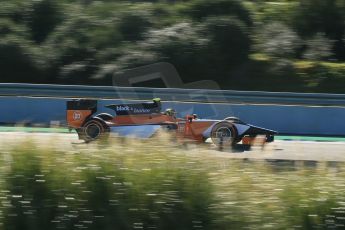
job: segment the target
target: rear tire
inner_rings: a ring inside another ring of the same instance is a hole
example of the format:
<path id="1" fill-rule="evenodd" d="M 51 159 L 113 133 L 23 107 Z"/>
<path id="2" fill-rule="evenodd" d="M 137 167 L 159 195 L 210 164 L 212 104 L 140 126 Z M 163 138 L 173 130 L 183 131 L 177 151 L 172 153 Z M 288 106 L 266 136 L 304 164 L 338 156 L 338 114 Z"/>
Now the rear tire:
<path id="1" fill-rule="evenodd" d="M 113 118 L 113 116 L 107 113 L 102 113 L 100 114 L 99 114 L 95 117 L 102 119 L 104 121 L 111 121 Z"/>
<path id="2" fill-rule="evenodd" d="M 80 137 L 82 139 L 86 142 L 89 142 L 103 138 L 107 138 L 109 136 L 109 132 L 110 130 L 103 120 L 99 119 L 91 119 L 84 124 L 81 130 Z"/>
<path id="3" fill-rule="evenodd" d="M 223 148 L 221 147 L 233 146 L 238 142 L 237 140 L 238 136 L 237 135 L 237 131 L 234 125 L 231 123 L 227 121 L 222 121 L 214 125 L 211 131 L 211 138 L 213 143 L 218 147 Z"/>

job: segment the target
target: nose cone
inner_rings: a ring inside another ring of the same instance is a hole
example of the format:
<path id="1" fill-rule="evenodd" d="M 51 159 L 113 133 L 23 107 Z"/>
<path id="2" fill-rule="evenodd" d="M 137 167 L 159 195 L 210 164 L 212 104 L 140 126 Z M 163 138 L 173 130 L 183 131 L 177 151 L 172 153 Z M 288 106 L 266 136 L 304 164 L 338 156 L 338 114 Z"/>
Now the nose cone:
<path id="1" fill-rule="evenodd" d="M 276 131 L 260 127 L 256 126 L 250 125 L 250 127 L 247 131 L 246 134 L 249 135 L 261 135 L 259 134 L 266 135 L 276 135 L 277 133 Z"/>

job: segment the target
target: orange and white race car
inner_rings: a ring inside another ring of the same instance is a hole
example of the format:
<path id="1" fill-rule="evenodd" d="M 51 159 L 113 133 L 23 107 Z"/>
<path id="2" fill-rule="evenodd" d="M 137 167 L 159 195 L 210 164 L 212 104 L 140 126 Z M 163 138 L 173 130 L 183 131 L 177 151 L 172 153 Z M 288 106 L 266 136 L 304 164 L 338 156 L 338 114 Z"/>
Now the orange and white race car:
<path id="1" fill-rule="evenodd" d="M 264 142 L 272 142 L 276 133 L 275 131 L 248 124 L 235 117 L 229 117 L 222 120 L 200 119 L 194 114 L 185 116 L 184 118 L 176 118 L 176 112 L 172 109 L 168 109 L 162 112 L 161 100 L 157 98 L 149 102 L 138 103 L 134 104 L 112 104 L 104 106 L 114 111 L 114 115 L 107 113 L 97 113 L 97 101 L 84 99 L 67 101 L 67 123 L 69 127 L 75 129 L 79 135 L 79 139 L 89 142 L 109 135 L 112 127 L 121 127 L 151 125 L 159 125 L 175 133 L 177 138 L 181 140 L 191 140 L 197 142 L 205 142 L 209 137 L 216 146 L 233 146 L 242 141 L 242 144 L 251 145 L 256 137 L 260 136 L 264 138 Z"/>

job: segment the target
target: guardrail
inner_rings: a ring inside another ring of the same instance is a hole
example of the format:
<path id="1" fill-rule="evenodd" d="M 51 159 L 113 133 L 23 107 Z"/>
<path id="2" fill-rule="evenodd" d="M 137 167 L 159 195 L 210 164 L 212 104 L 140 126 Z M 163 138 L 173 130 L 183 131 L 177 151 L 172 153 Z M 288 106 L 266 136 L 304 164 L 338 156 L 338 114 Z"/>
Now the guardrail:
<path id="1" fill-rule="evenodd" d="M 0 106 L 4 112 L 0 114 L 0 122 L 4 124 L 30 124 L 34 125 L 65 124 L 65 108 L 68 98 L 114 99 L 112 100 L 99 100 L 98 106 L 99 112 L 111 112 L 103 105 L 120 103 L 124 101 L 137 100 L 149 100 L 155 97 L 160 97 L 164 101 L 162 109 L 173 108 L 182 116 L 193 113 L 198 114 L 201 118 L 220 119 L 230 116 L 236 116 L 249 123 L 275 130 L 282 134 L 345 136 L 345 125 L 343 121 L 345 116 L 345 95 L 327 94 L 274 93 L 270 92 L 217 91 L 212 90 L 178 89 L 163 89 L 141 88 L 82 86 L 15 84 L 0 84 Z"/>
<path id="2" fill-rule="evenodd" d="M 96 86 L 72 85 L 26 84 L 3 83 L 0 86 L 0 96 L 14 96 L 37 97 L 70 98 L 84 98 L 109 99 L 148 100 L 157 97 L 161 98 L 165 101 L 177 101 L 203 103 L 223 103 L 256 104 L 270 104 L 293 105 L 320 106 L 345 106 L 345 95 L 341 94 L 321 94 L 305 93 L 275 92 L 245 91 L 221 90 L 187 89 L 165 88 L 150 88 L 128 87 Z"/>

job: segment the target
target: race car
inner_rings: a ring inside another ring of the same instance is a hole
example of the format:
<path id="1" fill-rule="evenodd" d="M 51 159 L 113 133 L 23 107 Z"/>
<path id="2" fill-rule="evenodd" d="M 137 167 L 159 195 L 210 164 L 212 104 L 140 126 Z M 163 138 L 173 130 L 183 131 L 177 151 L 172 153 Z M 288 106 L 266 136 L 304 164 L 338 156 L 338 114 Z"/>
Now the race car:
<path id="1" fill-rule="evenodd" d="M 80 99 L 67 101 L 67 123 L 70 128 L 75 129 L 78 134 L 79 138 L 87 142 L 93 141 L 108 136 L 112 127 L 129 126 L 158 125 L 166 129 L 175 133 L 177 139 L 182 140 L 191 140 L 197 142 L 205 142 L 209 137 L 216 146 L 233 146 L 242 141 L 242 144 L 251 145 L 257 136 L 263 137 L 265 142 L 272 142 L 276 133 L 275 131 L 248 124 L 243 122 L 239 118 L 233 117 L 228 117 L 222 120 L 201 119 L 195 114 L 188 115 L 183 118 L 177 118 L 176 113 L 174 109 L 167 109 L 162 112 L 161 100 L 157 98 L 147 102 L 132 104 L 112 104 L 104 106 L 114 111 L 114 115 L 107 113 L 97 113 L 97 100 Z"/>

